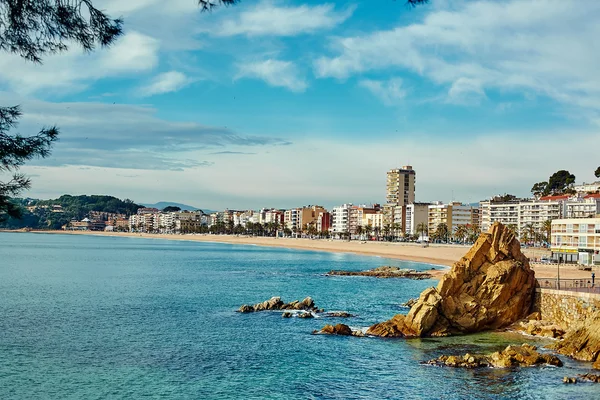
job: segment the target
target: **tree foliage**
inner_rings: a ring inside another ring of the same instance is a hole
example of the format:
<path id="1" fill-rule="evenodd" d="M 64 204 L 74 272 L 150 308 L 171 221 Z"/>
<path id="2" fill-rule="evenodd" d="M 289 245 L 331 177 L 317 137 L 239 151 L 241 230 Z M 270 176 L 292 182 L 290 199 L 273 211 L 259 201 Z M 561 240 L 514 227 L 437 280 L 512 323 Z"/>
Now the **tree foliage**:
<path id="1" fill-rule="evenodd" d="M 600 165 L 595 171 L 595 177 L 600 178 Z"/>
<path id="2" fill-rule="evenodd" d="M 164 208 L 163 208 L 162 212 L 177 212 L 181 211 L 181 208 L 176 206 L 168 206 Z"/>
<path id="3" fill-rule="evenodd" d="M 559 170 L 550 176 L 547 182 L 545 181 L 534 184 L 531 190 L 532 194 L 536 196 L 559 195 L 566 194 L 570 194 L 574 193 L 572 188 L 575 182 L 576 176 L 565 170 Z"/>
<path id="4" fill-rule="evenodd" d="M 16 54 L 26 60 L 40 64 L 44 55 L 67 51 L 71 43 L 79 44 L 85 51 L 93 51 L 97 45 L 107 46 L 114 42 L 122 33 L 122 20 L 112 19 L 94 7 L 91 0 L 0 0 L 0 51 Z M 42 128 L 36 135 L 28 136 L 9 132 L 16 127 L 21 114 L 20 106 L 0 107 L 0 173 L 7 173 L 12 176 L 8 182 L 0 181 L 0 219 L 20 216 L 20 208 L 10 199 L 30 187 L 31 181 L 17 170 L 26 162 L 34 158 L 43 158 L 48 156 L 52 145 L 57 139 L 59 131 L 56 127 Z"/>

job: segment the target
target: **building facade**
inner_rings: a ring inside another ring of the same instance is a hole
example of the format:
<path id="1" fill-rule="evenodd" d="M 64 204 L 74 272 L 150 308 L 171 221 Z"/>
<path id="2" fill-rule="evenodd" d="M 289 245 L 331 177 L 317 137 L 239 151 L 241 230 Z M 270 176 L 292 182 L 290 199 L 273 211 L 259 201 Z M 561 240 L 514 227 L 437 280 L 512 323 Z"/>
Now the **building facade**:
<path id="1" fill-rule="evenodd" d="M 415 195 L 416 173 L 411 166 L 404 166 L 400 169 L 393 169 L 387 172 L 386 199 L 386 203 L 398 206 L 403 206 L 415 202 Z"/>
<path id="2" fill-rule="evenodd" d="M 571 262 L 589 266 L 595 265 L 596 266 L 600 265 L 600 218 L 579 218 L 575 219 L 556 219 L 552 221 L 551 240 L 551 245 L 552 257 L 554 261 L 567 262 Z"/>

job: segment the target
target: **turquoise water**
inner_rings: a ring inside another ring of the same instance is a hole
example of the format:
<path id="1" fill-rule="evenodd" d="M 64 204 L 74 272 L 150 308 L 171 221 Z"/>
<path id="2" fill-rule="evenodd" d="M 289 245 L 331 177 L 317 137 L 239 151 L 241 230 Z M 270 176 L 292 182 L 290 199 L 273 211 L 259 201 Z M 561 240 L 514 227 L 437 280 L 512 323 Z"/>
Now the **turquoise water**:
<path id="1" fill-rule="evenodd" d="M 144 398 L 191 399 L 238 398 L 309 399 L 313 398 L 484 399 L 588 399 L 597 398 L 600 387 L 591 384 L 563 385 L 561 377 L 589 371 L 589 364 L 567 360 L 564 369 L 551 367 L 508 370 L 462 370 L 419 365 L 421 361 L 445 354 L 495 350 L 510 344 L 521 344 L 526 338 L 517 335 L 485 334 L 456 338 L 415 340 L 398 340 L 310 335 L 325 324 L 343 322 L 361 328 L 406 311 L 398 305 L 436 282 L 355 277 L 327 277 L 322 274 L 332 269 L 367 269 L 386 264 L 425 270 L 431 266 L 372 257 L 249 246 L 128 238 L 0 233 L 0 399 L 131 399 Z M 279 313 L 238 314 L 234 311 L 243 303 L 256 303 L 278 294 L 286 301 L 312 296 L 319 307 L 358 314 L 354 319 L 283 319 Z"/>

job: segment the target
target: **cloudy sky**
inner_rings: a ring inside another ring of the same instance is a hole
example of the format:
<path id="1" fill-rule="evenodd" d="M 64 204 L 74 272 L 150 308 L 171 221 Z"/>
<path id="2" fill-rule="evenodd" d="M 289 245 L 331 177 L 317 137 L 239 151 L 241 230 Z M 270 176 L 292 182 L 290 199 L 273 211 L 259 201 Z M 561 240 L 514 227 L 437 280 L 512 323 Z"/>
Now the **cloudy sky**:
<path id="1" fill-rule="evenodd" d="M 64 194 L 109 194 L 141 202 L 176 201 L 210 209 L 275 207 L 384 201 L 386 170 L 410 164 L 417 170 L 417 199 L 474 202 L 504 192 L 527 196 L 532 184 L 563 168 L 575 173 L 578 181 L 592 181 L 600 160 L 600 3 L 595 0 L 568 2 L 561 0 L 482 1 L 436 0 L 412 10 L 400 0 L 312 1 L 244 0 L 240 5 L 200 14 L 196 0 L 94 0 L 94 4 L 114 17 L 124 17 L 126 32 L 114 46 L 87 55 L 74 46 L 68 53 L 45 58 L 43 65 L 35 65 L 5 53 L 0 53 L 0 105 L 21 104 L 25 113 L 18 130 L 25 135 L 55 123 L 62 131 L 51 157 L 29 163 L 23 170 L 32 176 L 33 186 L 27 197 L 49 198 Z"/>

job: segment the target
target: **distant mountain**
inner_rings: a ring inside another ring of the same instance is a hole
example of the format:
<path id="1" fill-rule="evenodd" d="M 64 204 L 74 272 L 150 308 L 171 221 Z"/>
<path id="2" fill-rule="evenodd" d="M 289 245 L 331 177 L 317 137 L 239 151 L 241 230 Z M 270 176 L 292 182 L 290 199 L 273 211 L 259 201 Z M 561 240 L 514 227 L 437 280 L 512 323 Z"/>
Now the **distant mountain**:
<path id="1" fill-rule="evenodd" d="M 174 207 L 178 207 L 182 210 L 187 211 L 191 211 L 200 209 L 205 213 L 211 213 L 215 211 L 204 209 L 180 203 L 172 202 L 166 202 L 162 201 L 164 202 L 159 202 L 152 204 L 147 203 L 143 203 L 144 206 L 150 208 L 156 208 L 160 210 L 165 209 L 163 208 L 171 206 Z"/>

